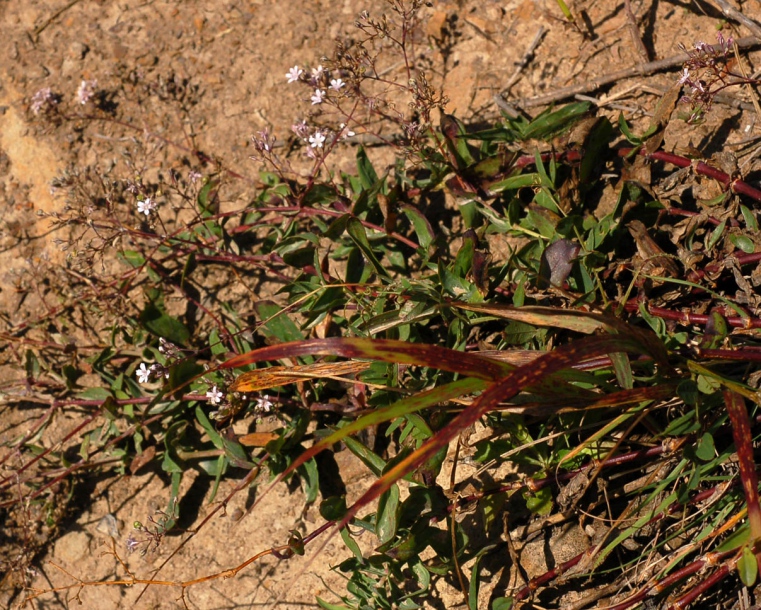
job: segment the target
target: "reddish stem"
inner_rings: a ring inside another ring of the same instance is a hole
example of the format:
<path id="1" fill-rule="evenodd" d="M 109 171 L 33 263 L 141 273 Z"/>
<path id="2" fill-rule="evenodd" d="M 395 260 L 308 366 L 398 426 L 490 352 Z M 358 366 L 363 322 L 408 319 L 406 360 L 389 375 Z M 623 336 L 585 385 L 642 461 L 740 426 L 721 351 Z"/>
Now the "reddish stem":
<path id="1" fill-rule="evenodd" d="M 639 153 L 649 159 L 653 159 L 669 163 L 681 168 L 693 166 L 695 172 L 712 178 L 721 183 L 724 188 L 729 190 L 733 193 L 742 194 L 761 202 L 761 191 L 738 179 L 734 180 L 726 173 L 711 166 L 702 161 L 693 161 L 685 157 L 663 151 L 657 151 L 649 154 L 644 147 L 639 149 Z M 619 151 L 619 156 L 626 156 L 632 153 L 634 149 L 626 148 Z"/>
<path id="2" fill-rule="evenodd" d="M 706 325 L 710 316 L 706 314 L 696 314 L 688 312 L 676 311 L 651 305 L 645 304 L 648 314 L 665 319 L 677 321 L 690 325 Z M 761 319 L 757 318 L 733 316 L 725 316 L 726 321 L 730 326 L 747 329 L 752 328 L 761 328 Z M 640 301 L 633 299 L 624 304 L 624 310 L 635 312 L 639 310 Z M 719 313 L 726 313 L 726 308 L 720 308 Z"/>

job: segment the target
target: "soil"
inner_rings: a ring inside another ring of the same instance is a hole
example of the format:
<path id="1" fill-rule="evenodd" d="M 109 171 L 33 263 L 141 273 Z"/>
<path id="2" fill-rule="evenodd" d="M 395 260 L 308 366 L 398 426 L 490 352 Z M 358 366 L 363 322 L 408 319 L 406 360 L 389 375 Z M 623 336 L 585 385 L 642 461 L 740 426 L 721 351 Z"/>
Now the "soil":
<path id="1" fill-rule="evenodd" d="M 22 366 L 25 351 L 48 339 L 85 346 L 99 344 L 96 325 L 54 316 L 60 287 L 50 285 L 75 272 L 71 251 L 60 248 L 71 236 L 65 226 L 54 232 L 46 215 L 63 212 L 66 202 L 51 185 L 67 172 L 125 166 L 153 175 L 223 168 L 227 175 L 223 203 L 232 207 L 252 196 L 260 167 L 252 158 L 251 135 L 266 129 L 285 141 L 293 123 L 312 112 L 307 89 L 287 84 L 285 74 L 292 65 L 314 66 L 333 51 L 334 40 L 353 36 L 355 16 L 366 7 L 375 15 L 387 9 L 381 1 L 368 6 L 352 1 L 256 0 L 179 2 L 134 0 L 6 0 L 0 8 L 0 201 L 0 346 L 5 342 L 0 379 L 5 398 L 0 416 L 2 456 L 47 408 L 28 387 Z M 638 52 L 623 3 L 601 0 L 572 3 L 579 27 L 565 23 L 556 3 L 546 0 L 461 0 L 451 3 L 434 1 L 423 7 L 415 48 L 432 84 L 450 98 L 446 109 L 469 124 L 486 124 L 499 116 L 494 97 L 512 83 L 505 96 L 509 101 L 532 98 L 651 60 L 671 57 L 700 39 L 713 43 L 721 15 L 707 5 L 633 1 L 632 8 L 648 58 Z M 169 481 L 147 468 L 131 476 L 89 481 L 83 476 L 71 489 L 62 484 L 61 497 L 71 492 L 65 513 L 53 527 L 27 525 L 26 538 L 34 555 L 22 579 L 33 590 L 124 577 L 126 568 L 142 579 L 165 560 L 181 538 L 169 537 L 155 553 L 125 555 L 124 546 L 135 521 L 147 523 L 166 507 Z M 322 522 L 314 506 L 303 512 L 303 494 L 298 486 L 276 488 L 254 512 L 240 519 L 247 499 L 238 493 L 158 575 L 165 580 L 185 580 L 232 568 L 258 552 L 286 542 L 289 530 L 312 531 Z M 334 537 L 314 562 L 308 557 L 282 561 L 268 556 L 229 579 L 214 580 L 185 590 L 185 601 L 190 608 L 316 608 L 315 595 L 336 602 L 331 590 L 342 591 L 343 579 L 329 568 L 350 555 L 339 539 Z M 40 608 L 181 608 L 177 587 L 132 587 L 79 587 L 42 596 L 30 605 Z M 600 111 L 615 119 L 620 111 L 635 125 L 646 125 L 661 94 L 677 81 L 680 67 L 589 90 L 588 94 L 605 103 Z M 667 150 L 690 145 L 707 156 L 758 132 L 752 112 L 717 104 L 703 126 L 667 133 Z M 571 556 L 587 545 L 583 533 L 524 548 L 533 576 L 558 559 Z M 208 481 L 187 476 L 183 481 L 183 527 L 190 529 L 219 505 L 207 503 Z M 84 412 L 63 410 L 41 443 L 52 445 L 87 416 Z M 367 486 L 370 474 L 347 458 L 339 465 L 351 499 Z M 59 100 L 56 116 L 32 112 L 34 94 L 47 87 Z M 453 583 L 442 583 L 429 607 L 452 608 L 463 602 Z M 82 81 L 97 80 L 98 106 L 77 104 L 75 94 Z M 338 166 L 351 172 L 355 150 L 350 139 L 334 158 Z M 20 604 L 26 593 L 4 587 L 0 604 Z M 761 54 L 745 53 L 749 74 L 759 70 Z M 378 163 L 390 163 L 389 151 L 378 146 L 369 152 Z M 3 566 L 11 565 L 21 550 L 4 547 Z M 501 576 L 494 573 L 492 586 L 483 584 L 483 608 Z M 757 1 L 744 4 L 748 16 L 761 17 Z M 545 29 L 532 56 L 523 57 L 541 28 Z M 724 31 L 739 37 L 748 32 L 727 22 Z M 304 161 L 303 146 L 292 152 L 295 168 Z M 228 495 L 236 482 L 226 481 L 217 498 Z M 13 458 L 5 463 L 3 476 L 18 466 Z M 46 516 L 29 514 L 29 521 L 42 521 Z"/>

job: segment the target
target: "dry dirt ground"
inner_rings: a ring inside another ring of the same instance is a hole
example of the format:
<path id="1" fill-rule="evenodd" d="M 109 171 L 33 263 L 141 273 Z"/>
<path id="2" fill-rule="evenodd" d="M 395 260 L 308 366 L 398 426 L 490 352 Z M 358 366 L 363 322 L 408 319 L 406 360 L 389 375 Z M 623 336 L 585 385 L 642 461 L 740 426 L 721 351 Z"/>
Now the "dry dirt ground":
<path id="1" fill-rule="evenodd" d="M 354 20 L 361 9 L 376 14 L 389 10 L 383 2 L 300 0 L 167 1 L 163 0 L 4 0 L 0 5 L 0 278 L 0 349 L 5 350 L 0 377 L 5 398 L 0 410 L 2 454 L 45 408 L 23 400 L 40 394 L 26 387 L 20 356 L 50 332 L 80 343 L 97 342 L 77 321 L 45 317 L 55 306 L 43 277 L 55 277 L 68 263 L 47 221 L 39 221 L 38 212 L 59 212 L 66 203 L 50 188 L 53 180 L 67 170 L 124 163 L 128 156 L 151 161 L 146 171 L 206 169 L 194 151 L 200 151 L 240 177 L 227 184 L 228 202 L 250 195 L 259 167 L 251 158 L 250 135 L 267 127 L 284 140 L 295 119 L 305 117 L 311 106 L 304 90 L 287 85 L 285 75 L 293 64 L 313 66 L 333 50 L 334 39 L 355 36 Z M 461 0 L 449 3 L 434 1 L 421 9 L 421 26 L 416 35 L 416 51 L 434 86 L 442 87 L 449 100 L 448 110 L 470 123 L 486 122 L 498 115 L 493 96 L 509 87 L 508 100 L 526 99 L 679 53 L 678 43 L 690 46 L 699 39 L 713 43 L 723 15 L 709 3 L 645 0 L 630 3 L 636 28 L 648 56 L 639 52 L 623 0 L 596 0 L 571 2 L 582 32 L 564 22 L 557 4 L 549 0 Z M 75 505 L 43 545 L 25 577 L 37 589 L 125 575 L 123 567 L 108 552 L 112 535 L 122 555 L 132 521 L 145 520 L 167 504 L 167 482 L 153 473 L 90 482 L 77 492 Z M 216 517 L 160 574 L 167 580 L 189 579 L 236 566 L 257 552 L 286 541 L 289 529 L 313 530 L 321 521 L 314 507 L 302 515 L 302 492 L 281 487 L 254 513 L 237 522 L 245 498 L 236 497 L 224 516 Z M 187 607 L 203 609 L 279 607 L 315 608 L 315 594 L 335 601 L 328 588 L 341 589 L 341 579 L 328 569 L 350 553 L 335 539 L 307 568 L 302 557 L 283 563 L 269 556 L 228 580 L 216 580 L 186 590 Z M 39 608 L 180 608 L 178 589 L 153 586 L 136 602 L 140 588 L 112 586 L 44 595 L 29 606 Z M 679 66 L 644 77 L 628 78 L 588 93 L 605 102 L 605 112 L 644 122 L 663 91 L 678 79 Z M 670 146 L 691 144 L 707 154 L 753 135 L 752 113 L 719 104 L 705 125 L 671 137 Z M 185 478 L 183 494 L 191 499 L 185 512 L 199 520 L 208 512 L 206 482 Z M 137 577 L 146 577 L 180 540 L 172 537 L 158 552 L 124 559 Z M 33 95 L 45 87 L 59 97 L 63 118 L 48 120 L 31 112 Z M 82 80 L 97 80 L 102 109 L 75 104 L 75 95 Z M 525 549 L 522 559 L 531 577 L 545 569 L 547 545 Z M 352 496 L 368 485 L 367 472 L 348 461 L 341 464 Z M 462 600 L 453 587 L 444 584 L 429 604 L 432 608 L 452 608 Z M 71 430 L 84 415 L 63 410 L 55 430 Z M 557 546 L 555 561 L 585 544 L 571 535 L 570 550 Z M 743 12 L 761 20 L 759 1 L 747 0 Z M 749 73 L 759 69 L 760 55 L 746 54 Z M 724 30 L 742 37 L 750 32 L 730 21 Z M 353 149 L 347 145 L 342 166 L 350 170 Z M 106 515 L 116 516 L 116 529 L 107 529 Z M 483 592 L 485 608 L 491 591 L 487 583 Z M 535 54 L 524 56 L 536 38 Z M 6 548 L 5 566 L 14 553 Z M 383 161 L 383 149 L 371 153 Z M 0 604 L 9 603 L 7 589 Z"/>

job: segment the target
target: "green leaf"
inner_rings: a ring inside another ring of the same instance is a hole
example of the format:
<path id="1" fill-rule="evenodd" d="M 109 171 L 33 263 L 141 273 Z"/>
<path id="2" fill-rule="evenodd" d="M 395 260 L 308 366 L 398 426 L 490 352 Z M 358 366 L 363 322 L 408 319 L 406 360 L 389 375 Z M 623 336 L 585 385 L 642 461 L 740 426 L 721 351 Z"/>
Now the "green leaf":
<path id="1" fill-rule="evenodd" d="M 210 180 L 204 184 L 197 195 L 197 202 L 202 218 L 209 218 L 212 214 L 212 208 L 213 200 L 216 194 L 216 188 L 219 184 L 219 180 Z"/>
<path id="2" fill-rule="evenodd" d="M 316 600 L 320 607 L 326 610 L 352 610 L 348 607 L 343 605 L 329 603 L 323 600 L 317 595 Z"/>
<path id="3" fill-rule="evenodd" d="M 726 220 L 722 221 L 710 235 L 708 240 L 706 244 L 706 249 L 710 251 L 717 244 L 723 233 L 726 226 Z"/>
<path id="4" fill-rule="evenodd" d="M 307 504 L 311 504 L 317 499 L 317 495 L 319 491 L 319 476 L 316 461 L 313 459 L 307 461 L 297 469 L 303 480 L 305 489 L 305 500 Z M 255 466 L 252 462 L 249 467 L 253 467 Z"/>
<path id="5" fill-rule="evenodd" d="M 580 102 L 567 105 L 557 110 L 548 109 L 542 113 L 537 117 L 523 130 L 522 139 L 526 140 L 533 139 L 545 140 L 567 130 L 591 108 L 591 103 L 587 102 Z"/>
<path id="6" fill-rule="evenodd" d="M 361 443 L 353 438 L 348 436 L 343 438 L 343 442 L 347 445 L 347 448 L 359 458 L 373 473 L 376 477 L 380 477 L 387 463 Z"/>
<path id="7" fill-rule="evenodd" d="M 755 249 L 755 244 L 747 235 L 730 234 L 729 239 L 732 244 L 739 249 L 746 253 L 754 253 Z"/>
<path id="8" fill-rule="evenodd" d="M 186 345 L 190 335 L 189 330 L 178 320 L 168 315 L 158 305 L 155 301 L 149 301 L 144 309 L 139 316 L 140 322 L 145 329 L 157 336 L 179 345 Z"/>
<path id="9" fill-rule="evenodd" d="M 385 492 L 378 498 L 378 509 L 376 515 L 376 534 L 381 544 L 384 544 L 392 540 L 396 534 L 398 526 L 399 506 L 399 488 L 395 483 Z"/>
<path id="10" fill-rule="evenodd" d="M 741 205 L 740 208 L 742 214 L 746 225 L 748 229 L 752 231 L 757 232 L 759 229 L 758 223 L 754 214 L 751 210 L 744 205 Z"/>
<path id="11" fill-rule="evenodd" d="M 533 493 L 527 492 L 523 495 L 526 499 L 526 507 L 533 513 L 542 516 L 548 515 L 551 511 L 553 502 L 551 488 L 545 488 Z"/>
<path id="12" fill-rule="evenodd" d="M 105 388 L 94 387 L 92 388 L 88 388 L 83 391 L 77 395 L 79 399 L 88 400 L 105 400 L 114 396 L 111 391 Z"/>
<path id="13" fill-rule="evenodd" d="M 357 155 L 357 167 L 359 176 L 362 186 L 366 189 L 371 189 L 378 181 L 378 176 L 369 159 L 364 148 L 360 146 Z"/>
<path id="14" fill-rule="evenodd" d="M 177 452 L 176 445 L 178 444 L 187 425 L 186 421 L 175 421 L 167 430 L 164 440 L 165 450 L 161 466 L 162 470 L 170 474 L 181 473 L 185 471 L 184 462 L 179 456 Z"/>
<path id="15" fill-rule="evenodd" d="M 181 392 L 194 380 L 206 370 L 193 360 L 189 359 L 187 360 L 182 360 L 169 367 L 169 376 L 166 386 L 166 391 L 169 393 L 175 391 Z"/>
<path id="16" fill-rule="evenodd" d="M 756 557 L 749 546 L 745 546 L 742 551 L 742 555 L 737 564 L 737 569 L 741 580 L 746 587 L 752 587 L 756 581 L 758 574 L 758 563 Z"/>
<path id="17" fill-rule="evenodd" d="M 513 598 L 505 597 L 498 597 L 500 598 L 495 598 L 492 602 L 491 610 L 510 610 L 513 606 L 514 602 Z"/>
<path id="18" fill-rule="evenodd" d="M 407 217 L 412 225 L 421 248 L 427 250 L 431 244 L 434 238 L 434 232 L 428 220 L 420 210 L 410 205 L 402 205 L 401 210 Z"/>
<path id="19" fill-rule="evenodd" d="M 201 405 L 200 404 L 196 406 L 195 412 L 196 418 L 199 423 L 206 432 L 214 446 L 219 449 L 223 449 L 224 447 L 222 436 L 218 433 L 206 415 Z"/>
<path id="20" fill-rule="evenodd" d="M 262 332 L 269 338 L 275 339 L 280 342 L 288 342 L 304 339 L 303 335 L 296 324 L 284 313 L 281 306 L 271 301 L 257 301 L 254 305 L 258 319 L 264 324 L 258 329 Z"/>
<path id="21" fill-rule="evenodd" d="M 700 460 L 709 461 L 715 457 L 715 447 L 713 438 L 710 433 L 706 432 L 699 441 L 695 449 L 695 454 Z"/>
<path id="22" fill-rule="evenodd" d="M 144 256 L 140 252 L 132 250 L 126 250 L 121 252 L 117 255 L 120 260 L 128 265 L 133 268 L 138 268 L 145 264 L 145 260 Z"/>
<path id="23" fill-rule="evenodd" d="M 345 516 L 347 508 L 346 499 L 346 494 L 337 496 L 333 496 L 326 498 L 320 503 L 319 510 L 321 516 L 328 521 L 338 521 Z"/>
<path id="24" fill-rule="evenodd" d="M 385 278 L 390 279 L 390 275 L 377 258 L 371 247 L 364 227 L 360 221 L 356 218 L 351 218 L 347 223 L 347 232 L 356 245 L 365 257 L 371 264 L 377 274 Z"/>

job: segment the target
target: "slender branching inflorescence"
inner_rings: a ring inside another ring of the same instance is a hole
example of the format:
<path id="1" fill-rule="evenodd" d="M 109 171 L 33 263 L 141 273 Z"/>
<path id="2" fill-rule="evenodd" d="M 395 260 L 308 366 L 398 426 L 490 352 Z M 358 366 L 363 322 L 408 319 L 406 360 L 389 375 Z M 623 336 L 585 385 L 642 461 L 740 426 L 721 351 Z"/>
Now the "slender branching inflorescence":
<path id="1" fill-rule="evenodd" d="M 682 103 L 690 104 L 691 108 L 687 121 L 691 123 L 698 123 L 710 109 L 716 95 L 729 87 L 747 84 L 758 84 L 758 80 L 745 77 L 741 74 L 733 71 L 731 66 L 734 62 L 734 41 L 732 37 L 725 38 L 719 31 L 717 35 L 718 44 L 714 46 L 703 42 L 697 42 L 691 50 L 679 45 L 689 56 L 683 67 L 683 72 L 678 82 L 689 87 L 691 91 L 680 99 Z"/>

